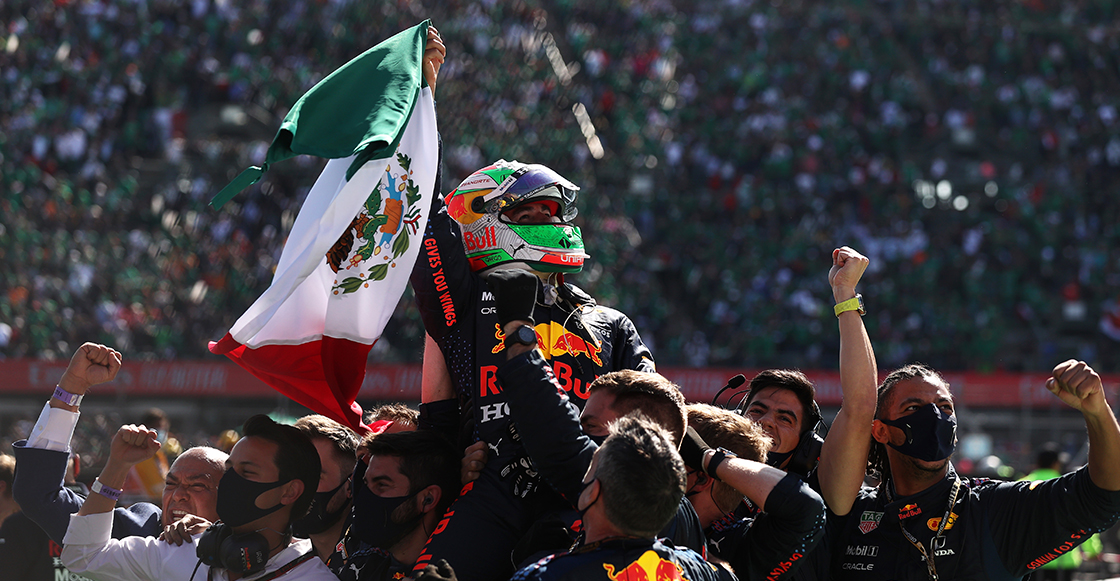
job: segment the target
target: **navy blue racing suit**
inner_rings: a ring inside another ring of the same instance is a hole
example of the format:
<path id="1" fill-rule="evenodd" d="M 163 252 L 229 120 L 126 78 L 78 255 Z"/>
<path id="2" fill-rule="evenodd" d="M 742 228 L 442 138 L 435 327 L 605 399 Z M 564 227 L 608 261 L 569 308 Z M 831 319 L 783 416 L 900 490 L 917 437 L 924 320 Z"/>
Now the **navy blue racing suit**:
<path id="1" fill-rule="evenodd" d="M 936 535 L 947 509 L 956 474 L 951 465 L 944 479 L 916 495 L 894 498 L 879 488 L 863 488 L 848 516 L 829 515 L 828 532 L 832 545 L 832 579 L 880 579 L 926 581 L 931 577 L 919 551 L 902 532 L 903 527 L 931 555 L 938 578 L 958 580 L 1017 580 L 1075 547 L 1095 533 L 1107 529 L 1120 518 L 1120 492 L 1102 490 L 1091 481 L 1087 467 L 1053 480 L 1026 482 L 1007 482 L 963 478 L 941 538 Z"/>
<path id="2" fill-rule="evenodd" d="M 504 338 L 498 323 L 494 298 L 483 279 L 471 270 L 462 244 L 460 226 L 449 216 L 440 197 L 436 195 L 419 257 L 411 281 L 425 328 L 441 350 L 460 403 L 464 422 L 470 427 L 468 440 L 485 440 L 489 449 L 488 460 L 477 481 L 467 484 L 436 529 L 416 564 L 416 572 L 434 559 L 447 558 L 460 580 L 506 579 L 513 570 L 509 553 L 539 515 L 570 507 L 554 491 L 538 486 L 539 479 L 508 417 L 508 403 L 495 374 L 506 358 Z M 595 304 L 592 298 L 571 284 L 561 284 L 555 302 L 538 301 L 534 316 L 540 347 L 551 364 L 560 385 L 580 409 L 588 395 L 588 385 L 601 374 L 622 369 L 654 371 L 654 361 L 632 323 L 622 312 Z"/>
<path id="3" fill-rule="evenodd" d="M 552 372 L 539 350 L 532 350 L 511 359 L 498 369 L 499 384 L 507 390 L 510 416 L 534 465 L 548 484 L 568 501 L 573 509 L 559 515 L 566 527 L 579 529 L 579 513 L 574 510 L 583 487 L 582 480 L 598 447 L 580 428 L 579 412 L 559 387 Z M 698 517 L 690 502 L 682 498 L 676 516 L 657 536 L 669 538 L 675 546 L 691 548 L 706 557 L 706 539 Z M 571 546 L 570 542 L 562 547 L 532 547 L 538 549 L 550 549 L 545 554 L 553 553 Z"/>
<path id="4" fill-rule="evenodd" d="M 649 539 L 627 538 L 615 538 L 584 546 L 570 552 L 549 556 L 517 572 L 511 581 L 619 581 L 645 579 L 662 581 L 733 581 L 736 577 L 724 569 L 712 565 L 691 549 L 674 547 L 671 543 Z"/>

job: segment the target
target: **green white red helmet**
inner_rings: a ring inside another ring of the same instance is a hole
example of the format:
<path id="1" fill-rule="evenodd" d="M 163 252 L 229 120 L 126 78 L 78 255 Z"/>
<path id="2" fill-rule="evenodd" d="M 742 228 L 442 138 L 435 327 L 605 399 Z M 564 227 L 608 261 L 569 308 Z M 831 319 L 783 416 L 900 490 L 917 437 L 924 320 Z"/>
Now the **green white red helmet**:
<path id="1" fill-rule="evenodd" d="M 579 188 L 554 171 L 542 165 L 500 160 L 473 173 L 448 195 L 446 204 L 450 216 L 460 224 L 466 255 L 474 271 L 484 273 L 498 267 L 521 268 L 544 273 L 571 273 L 580 271 L 586 257 L 580 229 L 570 223 L 577 213 L 575 202 Z M 551 207 L 555 222 L 543 224 L 520 224 L 512 222 L 502 214 L 522 204 L 544 202 Z"/>

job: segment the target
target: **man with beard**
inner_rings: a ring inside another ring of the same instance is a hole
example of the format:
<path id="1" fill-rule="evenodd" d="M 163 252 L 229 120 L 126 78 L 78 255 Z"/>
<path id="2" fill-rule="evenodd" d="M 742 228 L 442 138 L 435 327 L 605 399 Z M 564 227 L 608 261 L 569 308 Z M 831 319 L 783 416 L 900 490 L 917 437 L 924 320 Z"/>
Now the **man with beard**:
<path id="1" fill-rule="evenodd" d="M 61 543 L 71 515 L 81 508 L 86 499 L 65 486 L 65 477 L 73 433 L 80 415 L 79 406 L 82 399 L 93 386 L 113 380 L 121 368 L 121 354 L 107 346 L 86 342 L 76 351 L 48 403 L 43 409 L 28 439 L 12 444 L 18 465 L 13 486 L 14 497 L 27 516 L 45 530 L 55 543 Z M 161 507 L 144 502 L 113 510 L 113 538 L 136 535 L 158 536 L 175 522 L 190 514 L 211 521 L 218 519 L 215 509 L 216 489 L 223 472 L 227 454 L 214 448 L 196 447 L 186 451 L 176 459 L 166 477 Z M 97 482 L 94 497 L 123 489 L 127 471 L 118 477 L 110 475 L 118 471 L 112 455 Z"/>
<path id="2" fill-rule="evenodd" d="M 249 576 L 281 577 L 286 581 L 335 581 L 335 577 L 316 556 L 310 540 L 293 538 L 290 532 L 291 523 L 306 514 L 319 481 L 320 463 L 316 447 L 297 428 L 276 423 L 265 415 L 254 416 L 244 423 L 244 437 L 233 447 L 217 490 L 217 522 L 190 542 L 178 546 L 160 542 L 150 537 L 110 538 L 114 500 L 105 494 L 93 494 L 72 519 L 63 541 L 62 562 L 66 567 L 94 579 L 112 579 L 120 581 L 208 579 L 212 581 L 231 581 Z M 131 425 L 122 427 L 112 441 L 110 455 L 125 469 L 155 454 L 160 445 L 154 430 Z"/>
<path id="3" fill-rule="evenodd" d="M 387 433 L 367 437 L 360 446 L 361 456 L 353 473 L 353 518 L 345 535 L 328 561 L 331 570 L 343 581 L 376 581 L 401 579 L 410 574 L 428 538 L 455 497 L 459 483 L 459 455 L 445 438 L 433 432 L 422 431 Z M 426 563 L 419 563 L 421 570 Z"/>
<path id="4" fill-rule="evenodd" d="M 877 488 L 863 488 L 848 516 L 830 516 L 829 534 L 832 538 L 832 576 L 836 579 L 1018 579 L 1076 547 L 1093 533 L 1105 530 L 1120 518 L 1120 427 L 1106 400 L 1100 376 L 1083 362 L 1070 360 L 1056 366 L 1045 387 L 1069 406 L 1083 412 L 1090 445 L 1088 466 L 1051 481 L 1003 482 L 958 477 L 949 459 L 956 446 L 956 418 L 952 393 L 943 377 L 925 365 L 912 364 L 890 373 L 879 388 L 877 418 L 873 421 L 870 466 L 882 480 Z"/>
<path id="5" fill-rule="evenodd" d="M 293 425 L 306 435 L 318 451 L 321 465 L 319 484 L 307 515 L 292 523 L 292 535 L 311 540 L 317 554 L 330 566 L 329 559 L 348 525 L 351 508 L 350 481 L 355 468 L 358 439 L 357 434 L 345 426 L 322 415 L 313 414 L 301 418 Z"/>

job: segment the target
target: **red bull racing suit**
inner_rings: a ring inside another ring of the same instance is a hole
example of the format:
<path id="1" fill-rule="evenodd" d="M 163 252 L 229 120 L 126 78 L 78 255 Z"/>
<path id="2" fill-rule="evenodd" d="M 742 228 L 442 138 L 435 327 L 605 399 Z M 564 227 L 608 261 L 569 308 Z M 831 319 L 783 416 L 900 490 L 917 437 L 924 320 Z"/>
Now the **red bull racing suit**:
<path id="1" fill-rule="evenodd" d="M 616 538 L 585 545 L 570 552 L 549 556 L 517 572 L 510 581 L 691 581 L 727 581 L 735 579 L 734 575 L 705 561 L 698 553 L 686 548 L 678 548 L 665 541 L 631 538 L 620 539 Z"/>
<path id="2" fill-rule="evenodd" d="M 1053 480 L 1026 482 L 1006 482 L 961 478 L 955 499 L 949 506 L 957 476 L 951 465 L 944 480 L 913 496 L 892 498 L 881 489 L 863 488 L 848 516 L 829 515 L 828 534 L 832 543 L 832 579 L 879 579 L 927 581 L 931 572 L 914 542 L 922 545 L 940 579 L 969 580 L 1016 580 L 1069 551 L 1094 534 L 1108 528 L 1120 518 L 1120 492 L 1105 491 L 1092 483 L 1087 467 Z"/>
<path id="3" fill-rule="evenodd" d="M 488 462 L 477 480 L 467 485 L 434 532 L 415 567 L 420 571 L 433 557 L 447 559 L 461 580 L 506 579 L 513 570 L 509 552 L 539 515 L 570 506 L 553 491 L 537 486 L 539 479 L 508 419 L 508 401 L 496 378 L 497 367 L 506 361 L 504 339 L 496 314 L 495 301 L 484 280 L 470 269 L 461 240 L 460 227 L 449 215 L 437 195 L 411 281 L 426 330 L 440 348 L 459 400 L 464 423 L 473 422 L 469 439 L 485 441 L 489 448 Z M 590 383 L 601 374 L 620 369 L 655 371 L 652 357 L 630 320 L 618 310 L 596 305 L 589 295 L 569 284 L 562 284 L 554 301 L 538 300 L 535 315 L 539 346 L 551 363 L 558 382 L 580 409 L 586 400 Z"/>

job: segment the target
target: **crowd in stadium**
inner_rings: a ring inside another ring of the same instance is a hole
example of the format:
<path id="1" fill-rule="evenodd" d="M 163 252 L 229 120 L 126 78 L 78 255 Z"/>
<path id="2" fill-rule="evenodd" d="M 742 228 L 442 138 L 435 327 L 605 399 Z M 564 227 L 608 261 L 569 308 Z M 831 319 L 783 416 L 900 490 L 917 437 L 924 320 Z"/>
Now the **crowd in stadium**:
<path id="1" fill-rule="evenodd" d="M 438 107 L 447 185 L 498 157 L 548 164 L 584 188 L 580 219 L 593 260 L 574 283 L 631 314 L 662 362 L 666 364 L 831 367 L 834 338 L 821 322 L 827 295 L 807 264 L 846 239 L 876 258 L 869 328 L 890 364 L 917 357 L 951 369 L 1037 370 L 1047 355 L 1068 354 L 1114 370 L 1101 356 L 1120 335 L 1116 215 L 1108 190 L 1120 161 L 1117 120 L 1116 31 L 1106 26 L 1114 8 L 1101 3 L 787 3 L 638 1 L 620 5 L 591 2 L 381 4 L 297 1 L 241 2 L 7 2 L 0 10 L 7 34 L 0 52 L 0 156 L 4 296 L 0 297 L 0 353 L 7 357 L 61 358 L 84 338 L 98 337 L 146 358 L 200 358 L 268 284 L 287 229 L 319 167 L 316 159 L 291 162 L 220 212 L 205 204 L 240 168 L 259 161 L 287 107 L 318 79 L 374 42 L 429 16 L 441 28 L 451 48 Z M 377 352 L 384 361 L 418 361 L 422 334 L 417 311 L 405 300 Z M 580 103 L 604 152 L 596 160 L 573 110 Z"/>
<path id="2" fill-rule="evenodd" d="M 1120 337 L 1120 260 L 1108 187 L 1120 161 L 1116 91 L 1119 41 L 1112 4 L 1020 2 L 674 2 L 670 0 L 394 3 L 197 0 L 17 1 L 0 5 L 0 265 L 0 356 L 71 360 L 35 421 L 17 425 L 0 458 L 0 570 L 32 578 L 369 580 L 632 579 L 1019 579 L 1085 552 L 1078 546 L 1120 519 L 1120 429 L 1098 372 L 1117 369 L 1105 356 Z M 323 161 L 304 157 L 281 164 L 219 211 L 206 202 L 243 167 L 262 162 L 276 126 L 299 95 L 364 48 L 428 18 L 424 82 L 435 84 L 446 201 L 435 199 L 410 288 L 375 351 L 379 360 L 425 362 L 421 407 L 385 406 L 362 419 L 350 401 L 314 399 L 322 409 L 289 425 L 260 414 L 218 437 L 169 437 L 170 423 L 155 409 L 137 426 L 97 416 L 79 424 L 82 400 L 94 386 L 113 381 L 126 359 L 197 359 L 268 286 L 286 235 Z M 953 386 L 933 368 L 1046 371 L 1048 391 L 1085 421 L 1087 462 L 1078 468 L 1041 454 L 1029 482 L 999 482 L 958 473 L 951 460 L 959 440 Z M 741 400 L 729 408 L 686 402 L 678 387 L 655 371 L 661 365 L 765 367 L 754 379 L 732 378 Z M 813 384 L 796 368 L 838 367 L 843 405 L 826 427 Z M 483 225 L 501 230 L 500 253 L 476 253 L 467 234 Z M 581 234 L 565 222 L 576 203 L 578 183 Z M 99 474 L 78 479 L 82 455 Z"/>

